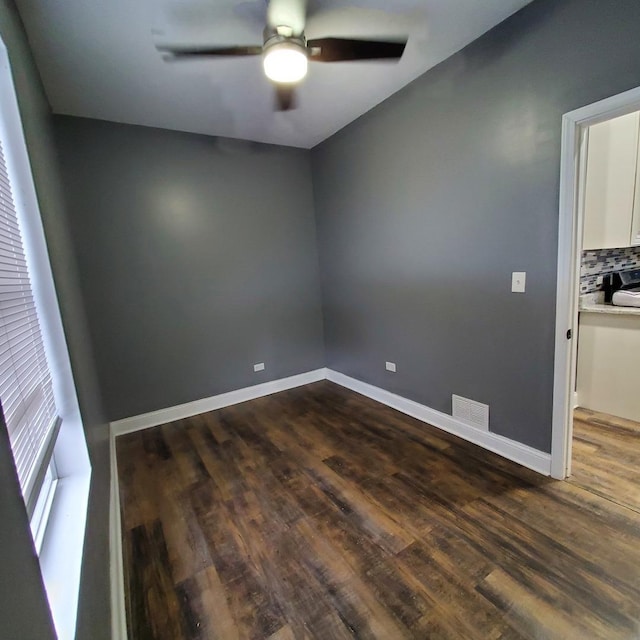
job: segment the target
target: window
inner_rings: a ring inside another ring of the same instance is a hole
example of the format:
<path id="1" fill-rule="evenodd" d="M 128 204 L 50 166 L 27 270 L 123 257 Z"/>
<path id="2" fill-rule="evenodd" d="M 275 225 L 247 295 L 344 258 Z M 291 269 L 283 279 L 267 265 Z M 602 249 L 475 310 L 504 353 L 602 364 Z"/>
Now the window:
<path id="1" fill-rule="evenodd" d="M 53 395 L 51 378 L 44 350 L 41 331 L 34 300 L 17 212 L 15 207 L 10 178 L 2 143 L 0 139 L 0 398 L 23 495 L 30 517 L 33 512 L 49 464 L 55 432 L 59 421 Z"/>
<path id="2" fill-rule="evenodd" d="M 19 375 L 26 374 L 21 383 L 7 373 L 7 379 L 17 384 L 17 392 L 23 395 L 22 410 L 16 409 L 13 430 L 22 428 L 28 413 L 41 428 L 22 432 L 28 438 L 15 442 L 29 442 L 22 459 L 18 454 L 21 482 L 31 518 L 31 529 L 16 534 L 32 535 L 38 553 L 40 568 L 58 639 L 73 640 L 75 634 L 91 472 L 83 425 L 52 274 L 39 204 L 31 171 L 32 162 L 45 175 L 55 176 L 49 155 L 51 142 L 43 132 L 42 125 L 47 125 L 44 113 L 26 109 L 24 124 L 20 114 L 7 49 L 0 36 L 0 138 L 3 148 L 4 186 L 9 185 L 13 197 L 8 199 L 16 213 L 24 252 L 22 257 L 15 253 L 15 225 L 4 218 L 8 197 L 2 196 L 1 250 L 0 277 L 5 282 L 4 262 L 8 263 L 9 279 L 17 280 L 24 302 L 22 309 L 30 319 L 28 333 L 41 344 L 32 350 L 33 358 L 23 367 Z M 38 92 L 37 81 L 18 52 L 16 76 L 20 78 L 24 89 L 23 98 L 28 101 Z M 44 180 L 42 196 L 51 217 L 58 223 L 62 204 Z M 7 340 L 14 337 L 0 319 L 0 333 L 8 334 L 0 350 L 4 354 L 2 362 L 8 365 Z M 26 124 L 32 126 L 31 149 L 33 156 L 30 162 L 23 128 Z M 37 310 L 38 330 L 32 322 L 33 314 L 26 311 L 28 307 Z M 28 278 L 15 275 L 28 264 Z M 4 532 L 3 527 L 13 527 L 11 522 L 0 523 L 0 540 Z M 30 284 L 32 301 L 25 291 L 26 282 Z M 35 377 L 39 382 L 37 391 L 33 384 Z M 11 241 L 2 238 L 6 231 Z M 9 306 L 0 301 L 1 309 Z M 42 357 L 46 350 L 48 362 Z"/>

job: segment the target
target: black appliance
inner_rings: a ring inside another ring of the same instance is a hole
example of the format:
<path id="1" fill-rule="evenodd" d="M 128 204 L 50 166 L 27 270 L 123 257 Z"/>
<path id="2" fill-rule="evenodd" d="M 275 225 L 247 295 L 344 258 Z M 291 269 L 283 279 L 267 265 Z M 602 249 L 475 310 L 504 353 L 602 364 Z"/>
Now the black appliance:
<path id="1" fill-rule="evenodd" d="M 619 290 L 631 290 L 640 288 L 640 269 L 634 269 L 632 270 L 622 271 L 605 274 L 603 278 L 604 299 L 606 303 L 611 303 L 613 294 Z"/>

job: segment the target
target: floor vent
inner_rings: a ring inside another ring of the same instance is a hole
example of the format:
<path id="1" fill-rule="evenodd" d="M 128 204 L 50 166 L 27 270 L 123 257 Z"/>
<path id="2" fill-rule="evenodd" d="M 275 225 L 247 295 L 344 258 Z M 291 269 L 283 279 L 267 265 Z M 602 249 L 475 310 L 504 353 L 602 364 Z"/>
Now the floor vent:
<path id="1" fill-rule="evenodd" d="M 489 406 L 478 402 L 461 397 L 456 395 L 452 395 L 452 416 L 470 425 L 485 431 L 489 431 Z"/>

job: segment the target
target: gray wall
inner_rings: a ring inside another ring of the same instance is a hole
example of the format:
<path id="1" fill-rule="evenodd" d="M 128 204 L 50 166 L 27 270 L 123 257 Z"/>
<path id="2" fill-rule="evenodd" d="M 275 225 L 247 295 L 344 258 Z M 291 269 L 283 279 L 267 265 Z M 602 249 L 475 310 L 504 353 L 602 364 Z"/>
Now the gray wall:
<path id="1" fill-rule="evenodd" d="M 0 637 L 4 639 L 37 640 L 46 640 L 55 638 L 53 627 L 38 563 L 29 529 L 29 524 L 10 447 L 8 434 L 3 417 L 0 412 L 0 560 L 2 568 L 2 577 L 0 581 Z"/>
<path id="2" fill-rule="evenodd" d="M 305 151 L 62 116 L 54 119 L 81 280 L 108 418 L 114 420 L 179 404 L 324 366 L 321 303 L 309 152 Z M 253 363 L 266 362 L 266 372 L 254 374 Z"/>
<path id="3" fill-rule="evenodd" d="M 0 0 L 0 33 L 9 53 L 28 148 L 64 327 L 93 470 L 83 562 L 77 639 L 107 640 L 110 636 L 108 530 L 109 466 L 108 431 L 103 415 L 83 306 L 77 281 L 77 270 L 69 239 L 69 228 L 61 192 L 51 128 L 51 114 L 28 45 L 21 20 L 12 0 Z M 48 613 L 22 501 L 9 460 L 8 442 L 2 425 L 0 436 L 1 499 L 0 504 L 0 564 L 3 568 L 0 584 L 0 638 L 46 639 L 50 634 L 47 628 Z M 18 561 L 26 563 L 21 571 L 11 569 Z"/>
<path id="4" fill-rule="evenodd" d="M 636 0 L 538 0 L 312 151 L 323 290 L 327 366 L 448 413 L 453 392 L 491 405 L 491 430 L 549 453 L 551 431 L 561 114 L 640 84 L 640 3 Z M 510 294 L 510 273 L 527 271 L 527 294 Z M 384 372 L 385 359 L 397 362 L 396 375 Z"/>

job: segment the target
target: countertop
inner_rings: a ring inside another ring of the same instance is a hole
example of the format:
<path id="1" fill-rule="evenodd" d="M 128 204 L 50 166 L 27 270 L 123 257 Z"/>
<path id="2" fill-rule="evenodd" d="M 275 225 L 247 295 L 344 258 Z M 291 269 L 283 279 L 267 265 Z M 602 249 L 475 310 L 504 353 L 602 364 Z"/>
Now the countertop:
<path id="1" fill-rule="evenodd" d="M 617 315 L 633 315 L 640 316 L 640 308 L 636 307 L 628 307 L 612 305 L 604 302 L 604 292 L 594 292 L 596 293 L 584 294 L 579 297 L 579 312 L 595 313 Z"/>

